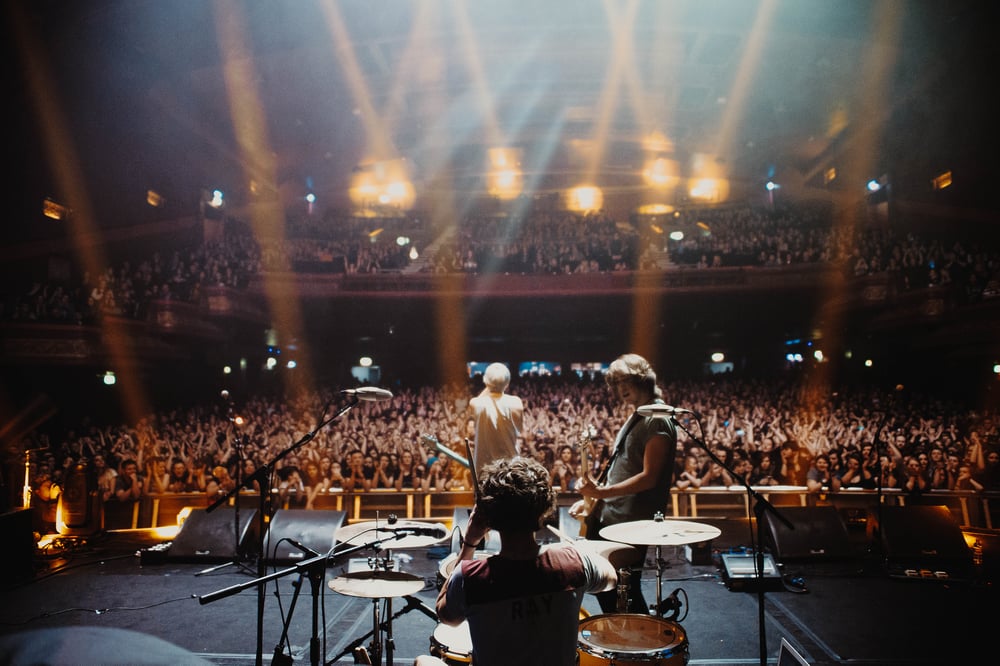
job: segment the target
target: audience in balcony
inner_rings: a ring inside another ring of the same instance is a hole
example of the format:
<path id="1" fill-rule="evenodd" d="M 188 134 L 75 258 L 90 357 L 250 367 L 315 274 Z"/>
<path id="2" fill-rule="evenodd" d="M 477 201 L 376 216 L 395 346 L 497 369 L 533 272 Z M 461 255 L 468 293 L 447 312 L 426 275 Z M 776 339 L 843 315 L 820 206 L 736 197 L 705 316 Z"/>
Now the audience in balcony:
<path id="1" fill-rule="evenodd" d="M 423 271 L 485 274 L 566 274 L 679 268 L 712 270 L 717 267 L 777 267 L 818 263 L 843 267 L 845 274 L 859 279 L 875 274 L 888 276 L 897 292 L 933 287 L 961 306 L 1000 296 L 1000 247 L 987 239 L 907 233 L 893 227 L 840 228 L 832 223 L 830 211 L 820 206 L 801 203 L 773 208 L 742 205 L 681 211 L 675 223 L 688 230 L 683 240 L 669 240 L 660 227 L 641 220 L 626 223 L 602 214 L 586 215 L 537 211 L 520 217 L 490 218 L 472 215 L 458 223 L 454 234 L 441 233 L 439 238 L 419 220 L 367 220 L 337 217 L 318 224 L 311 218 L 294 218 L 287 239 L 255 238 L 247 226 L 235 220 L 227 221 L 225 239 L 120 260 L 99 275 L 37 282 L 27 285 L 8 284 L 0 315 L 7 320 L 89 325 L 106 315 L 145 319 L 153 301 L 176 301 L 199 304 L 209 286 L 243 289 L 267 272 L 291 270 L 359 274 L 399 271 L 410 267 L 412 246 L 427 254 Z M 397 243 L 399 237 L 411 238 L 409 243 Z"/>

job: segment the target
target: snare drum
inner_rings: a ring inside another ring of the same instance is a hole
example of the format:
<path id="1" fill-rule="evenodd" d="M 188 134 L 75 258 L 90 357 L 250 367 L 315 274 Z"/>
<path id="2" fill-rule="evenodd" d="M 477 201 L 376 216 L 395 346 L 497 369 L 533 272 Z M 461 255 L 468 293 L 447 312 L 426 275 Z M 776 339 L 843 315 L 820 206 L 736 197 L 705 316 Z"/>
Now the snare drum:
<path id="1" fill-rule="evenodd" d="M 460 664 L 472 664 L 472 647 L 470 631 L 466 620 L 455 626 L 439 623 L 434 631 L 430 641 L 430 653 L 452 666 L 456 666 Z"/>
<path id="2" fill-rule="evenodd" d="M 689 658 L 688 642 L 683 628 L 677 623 L 651 615 L 635 614 L 601 614 L 581 620 L 578 641 L 579 666 L 642 666 L 654 665 L 685 666 Z"/>

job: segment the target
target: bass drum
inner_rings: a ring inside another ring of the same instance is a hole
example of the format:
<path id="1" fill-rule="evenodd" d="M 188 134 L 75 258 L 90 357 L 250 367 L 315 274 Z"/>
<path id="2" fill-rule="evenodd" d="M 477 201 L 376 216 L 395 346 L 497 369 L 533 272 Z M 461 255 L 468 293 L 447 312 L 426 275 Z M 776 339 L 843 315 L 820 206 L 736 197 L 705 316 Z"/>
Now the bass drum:
<path id="1" fill-rule="evenodd" d="M 689 659 L 688 642 L 684 630 L 678 623 L 650 615 L 636 614 L 602 614 L 583 619 L 580 623 L 578 646 L 578 666 L 647 666 L 652 665 L 685 666 Z"/>
<path id="2" fill-rule="evenodd" d="M 463 621 L 461 624 L 453 626 L 439 623 L 430 639 L 430 653 L 451 666 L 460 666 L 464 664 L 472 664 L 472 647 L 470 630 L 467 621 Z M 581 621 L 589 617 L 589 613 L 581 607 L 579 617 Z"/>

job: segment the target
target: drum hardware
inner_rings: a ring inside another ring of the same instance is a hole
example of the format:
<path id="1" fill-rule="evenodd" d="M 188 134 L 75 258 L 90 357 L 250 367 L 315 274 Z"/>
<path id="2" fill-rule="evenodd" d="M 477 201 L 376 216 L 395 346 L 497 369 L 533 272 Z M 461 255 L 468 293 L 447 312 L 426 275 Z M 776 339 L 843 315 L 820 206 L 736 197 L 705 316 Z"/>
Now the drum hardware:
<path id="1" fill-rule="evenodd" d="M 394 570 L 395 560 L 390 556 L 383 558 L 369 558 L 368 562 L 372 569 L 345 573 L 328 582 L 328 586 L 333 590 L 344 595 L 372 599 L 372 629 L 346 646 L 330 663 L 335 662 L 348 653 L 354 654 L 357 660 L 360 651 L 364 650 L 364 656 L 372 660 L 366 663 L 382 664 L 382 654 L 386 655 L 386 664 L 393 664 L 394 639 L 392 629 L 392 621 L 415 608 L 437 622 L 436 612 L 411 595 L 425 588 L 426 584 L 423 578 Z M 393 597 L 403 597 L 406 601 L 406 606 L 393 614 L 392 601 Z M 368 649 L 363 647 L 363 643 L 371 637 L 372 641 Z M 385 634 L 384 640 L 379 639 L 380 632 Z M 386 620 L 380 620 L 383 609 Z"/>
<path id="2" fill-rule="evenodd" d="M 617 611 L 620 613 L 627 613 L 631 601 L 628 594 L 631 574 L 630 570 L 626 568 L 622 568 L 618 570 L 617 600 Z"/>
<path id="3" fill-rule="evenodd" d="M 712 525 L 684 520 L 664 520 L 662 513 L 657 513 L 653 519 L 627 522 L 605 527 L 600 531 L 600 536 L 608 540 L 635 545 L 655 546 L 656 574 L 656 603 L 649 609 L 659 615 L 662 602 L 662 575 L 666 564 L 662 557 L 662 546 L 679 546 L 711 540 L 721 535 L 721 529 Z M 619 611 L 621 601 L 619 598 Z"/>
<path id="4" fill-rule="evenodd" d="M 392 614 L 391 598 L 385 599 L 385 604 L 387 619 L 383 622 L 378 621 L 380 599 L 373 599 L 373 629 L 350 643 L 336 656 L 327 663 L 331 664 L 350 653 L 356 656 L 362 649 L 367 657 L 375 661 L 361 662 L 356 663 L 381 663 L 382 648 L 378 641 L 372 641 L 371 652 L 361 644 L 375 635 L 376 629 L 386 633 L 386 645 L 387 665 L 392 663 L 393 642 L 391 625 L 392 621 L 413 610 L 419 610 L 437 623 L 437 617 L 436 612 L 429 608 L 418 599 L 409 595 L 402 595 L 407 605 Z"/>
<path id="5" fill-rule="evenodd" d="M 312 595 L 312 632 L 310 642 L 310 666 L 320 666 L 319 612 L 320 586 L 326 575 L 327 562 L 364 549 L 373 549 L 376 553 L 381 552 L 384 541 L 411 539 L 444 539 L 445 533 L 442 527 L 439 538 L 438 528 L 422 526 L 418 532 L 404 527 L 387 530 L 372 529 L 376 539 L 357 544 L 340 543 L 328 553 L 318 554 L 302 544 L 291 542 L 310 556 L 288 568 L 199 597 L 199 602 L 203 605 L 234 594 L 253 586 L 261 588 L 269 581 L 295 573 L 299 573 L 289 612 L 285 619 L 281 639 L 275 650 L 275 664 L 285 662 L 284 648 L 303 577 L 309 577 Z M 364 583 L 375 581 L 374 586 L 378 594 L 406 595 L 424 588 L 423 579 L 399 572 L 373 570 L 348 574 L 328 583 L 332 589 L 343 586 L 344 594 L 369 597 Z M 392 664 L 392 645 L 391 622 L 385 623 L 387 664 Z M 377 663 L 381 663 L 383 642 L 374 640 L 372 648 Z M 378 622 L 377 607 L 381 597 L 372 599 L 376 609 L 371 636 L 383 627 Z M 372 563 L 381 563 L 382 568 L 388 568 L 393 561 L 390 552 L 388 557 L 372 559 Z M 436 620 L 436 615 L 414 598 L 405 610 L 410 610 L 414 603 Z M 387 615 L 392 616 L 389 596 L 386 603 Z M 367 526 L 350 537 L 355 539 L 367 530 Z M 360 645 L 363 639 L 352 644 L 349 651 Z"/>
<path id="6" fill-rule="evenodd" d="M 394 645 L 392 621 L 410 610 L 418 609 L 436 621 L 436 612 L 411 595 L 423 589 L 426 585 L 422 578 L 394 570 L 395 562 L 389 550 L 388 556 L 368 558 L 369 570 L 345 573 L 329 582 L 328 586 L 339 594 L 372 599 L 372 630 L 349 644 L 329 664 L 350 653 L 354 653 L 367 640 L 371 638 L 370 650 L 366 651 L 374 663 L 382 663 L 382 654 L 386 654 L 386 664 L 391 664 Z M 383 540 L 393 540 L 398 548 L 417 548 L 431 546 L 444 540 L 448 534 L 443 524 L 431 524 L 414 521 L 400 521 L 393 513 L 387 520 L 362 522 L 343 526 L 334 533 L 338 542 L 348 543 L 365 535 L 373 535 L 377 538 L 372 544 L 378 554 Z M 404 597 L 407 602 L 405 607 L 394 614 L 392 608 L 393 597 Z M 383 609 L 385 620 L 381 621 L 380 616 Z"/>

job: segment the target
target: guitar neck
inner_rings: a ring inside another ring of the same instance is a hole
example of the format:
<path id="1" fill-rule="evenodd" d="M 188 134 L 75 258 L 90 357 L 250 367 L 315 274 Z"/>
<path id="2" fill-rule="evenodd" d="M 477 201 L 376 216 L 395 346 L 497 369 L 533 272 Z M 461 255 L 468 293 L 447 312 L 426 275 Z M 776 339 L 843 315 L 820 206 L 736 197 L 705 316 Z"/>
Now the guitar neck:
<path id="1" fill-rule="evenodd" d="M 471 469 L 469 460 L 442 444 L 435 437 L 428 435 L 421 435 L 422 439 L 427 443 L 433 446 L 435 450 L 445 455 L 466 467 Z"/>

